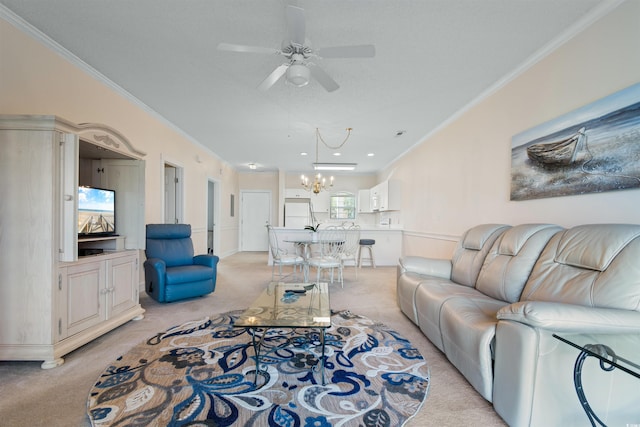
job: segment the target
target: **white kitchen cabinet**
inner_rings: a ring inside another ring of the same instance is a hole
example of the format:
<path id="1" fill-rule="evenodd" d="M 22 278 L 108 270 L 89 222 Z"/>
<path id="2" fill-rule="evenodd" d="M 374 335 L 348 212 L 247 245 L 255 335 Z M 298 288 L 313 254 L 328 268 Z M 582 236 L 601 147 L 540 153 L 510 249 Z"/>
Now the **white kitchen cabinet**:
<path id="1" fill-rule="evenodd" d="M 329 213 L 330 205 L 330 193 L 326 191 L 321 191 L 320 193 L 316 194 L 303 188 L 287 188 L 285 191 L 285 199 L 308 199 L 311 203 L 314 213 Z"/>
<path id="2" fill-rule="evenodd" d="M 371 188 L 370 193 L 370 206 L 373 211 L 389 211 L 400 210 L 401 206 L 401 186 L 399 181 L 391 180 L 386 180 Z"/>
<path id="3" fill-rule="evenodd" d="M 376 243 L 374 244 L 372 248 L 377 266 L 396 266 L 401 255 L 402 249 L 402 231 L 398 229 L 372 229 L 362 228 L 360 235 L 360 239 L 374 239 Z M 366 250 L 364 255 L 368 255 Z"/>
<path id="4" fill-rule="evenodd" d="M 358 190 L 358 213 L 372 213 L 373 211 L 371 208 L 371 190 L 369 189 Z"/>
<path id="5" fill-rule="evenodd" d="M 330 207 L 330 193 L 326 191 L 322 191 L 317 194 L 311 193 L 310 200 L 312 207 L 314 213 L 329 213 Z"/>
<path id="6" fill-rule="evenodd" d="M 119 239 L 79 243 L 77 232 L 77 189 L 79 181 L 79 146 L 81 140 L 139 161 L 139 167 L 143 170 L 142 153 L 136 151 L 122 135 L 105 126 L 90 124 L 77 125 L 53 116 L 0 116 L 0 188 L 2 231 L 0 248 L 0 360 L 43 360 L 42 368 L 56 367 L 62 362 L 62 356 L 129 320 L 142 317 L 143 310 L 138 301 L 138 254 L 144 243 L 139 237 L 145 231 L 125 227 Z M 128 197 L 120 197 L 115 209 L 126 211 L 133 223 L 139 223 L 138 210 L 129 206 Z M 103 254 L 77 258 L 78 244 L 88 245 L 105 250 Z M 133 199 L 144 198 L 144 178 L 131 187 L 116 189 L 117 193 L 125 193 L 134 187 Z M 133 249 L 123 251 L 118 241 Z"/>
<path id="7" fill-rule="evenodd" d="M 312 193 L 308 191 L 303 188 L 288 188 L 286 189 L 285 190 L 285 198 L 310 198 L 310 196 L 314 193 Z"/>

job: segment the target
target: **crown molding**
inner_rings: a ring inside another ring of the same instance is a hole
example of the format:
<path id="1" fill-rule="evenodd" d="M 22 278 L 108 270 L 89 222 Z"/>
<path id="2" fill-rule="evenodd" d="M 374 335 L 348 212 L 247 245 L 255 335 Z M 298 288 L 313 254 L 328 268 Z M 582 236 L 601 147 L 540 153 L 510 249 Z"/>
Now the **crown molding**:
<path id="1" fill-rule="evenodd" d="M 595 7 L 582 18 L 569 27 L 562 33 L 529 57 L 517 67 L 485 90 L 479 95 L 457 111 L 435 128 L 422 137 L 419 141 L 390 161 L 382 170 L 388 169 L 396 162 L 408 154 L 434 135 L 454 122 L 471 109 L 485 100 L 531 68 L 536 64 L 612 11 L 627 0 L 607 0 Z"/>

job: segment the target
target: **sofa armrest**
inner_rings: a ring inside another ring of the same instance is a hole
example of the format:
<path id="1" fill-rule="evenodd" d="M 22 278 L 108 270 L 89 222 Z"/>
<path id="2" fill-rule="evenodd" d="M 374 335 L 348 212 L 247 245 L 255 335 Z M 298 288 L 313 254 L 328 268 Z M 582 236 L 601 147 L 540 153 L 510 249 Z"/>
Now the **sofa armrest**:
<path id="1" fill-rule="evenodd" d="M 145 288 L 146 292 L 153 296 L 157 301 L 164 302 L 165 298 L 166 264 L 162 259 L 156 258 L 148 258 L 143 264 L 145 275 Z"/>
<path id="2" fill-rule="evenodd" d="M 562 303 L 533 301 L 523 301 L 506 306 L 500 309 L 497 314 L 498 320 L 509 320 L 525 324 L 532 327 L 560 332 L 576 333 L 581 332 L 613 334 L 634 333 L 640 333 L 640 312 L 627 310 L 604 308 L 595 308 Z"/>
<path id="3" fill-rule="evenodd" d="M 405 272 L 410 272 L 422 275 L 439 277 L 448 279 L 451 277 L 452 265 L 451 260 L 426 258 L 415 256 L 409 256 L 405 257 L 401 257 L 399 261 L 401 269 Z"/>

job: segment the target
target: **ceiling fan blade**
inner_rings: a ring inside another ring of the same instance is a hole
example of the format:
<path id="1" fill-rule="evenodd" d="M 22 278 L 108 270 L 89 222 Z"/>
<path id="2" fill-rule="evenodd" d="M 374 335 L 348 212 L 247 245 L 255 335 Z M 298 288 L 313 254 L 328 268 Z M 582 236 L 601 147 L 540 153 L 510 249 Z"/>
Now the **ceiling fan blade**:
<path id="1" fill-rule="evenodd" d="M 352 46 L 340 46 L 324 48 L 319 49 L 316 51 L 318 56 L 322 58 L 365 58 L 374 57 L 376 52 L 374 45 L 354 45 Z"/>
<path id="2" fill-rule="evenodd" d="M 268 48 L 263 47 L 242 45 L 226 43 L 222 42 L 223 43 L 218 44 L 217 49 L 219 50 L 236 52 L 247 53 L 273 54 L 277 54 L 281 53 L 278 49 Z"/>
<path id="3" fill-rule="evenodd" d="M 294 6 L 289 5 L 286 9 L 286 15 L 289 38 L 290 42 L 302 46 L 305 44 L 306 23 L 304 9 Z"/>
<path id="4" fill-rule="evenodd" d="M 308 64 L 312 75 L 328 92 L 332 92 L 336 90 L 340 87 L 324 70 L 316 65 Z"/>
<path id="5" fill-rule="evenodd" d="M 282 64 L 275 69 L 258 87 L 259 90 L 264 91 L 268 90 L 272 86 L 284 75 L 286 71 L 290 64 Z"/>

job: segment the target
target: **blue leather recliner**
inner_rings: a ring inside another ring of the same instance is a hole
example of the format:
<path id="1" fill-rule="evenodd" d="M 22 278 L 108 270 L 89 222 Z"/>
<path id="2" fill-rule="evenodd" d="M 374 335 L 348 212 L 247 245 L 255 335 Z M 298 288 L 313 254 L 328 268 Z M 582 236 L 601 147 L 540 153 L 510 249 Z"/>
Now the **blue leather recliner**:
<path id="1" fill-rule="evenodd" d="M 200 255 L 194 256 L 194 250 L 191 238 L 191 226 L 187 224 L 147 224 L 146 229 L 146 248 L 145 253 L 147 258 L 144 264 L 146 293 L 159 302 L 169 302 L 209 294 L 215 290 L 219 257 L 214 255 Z"/>

